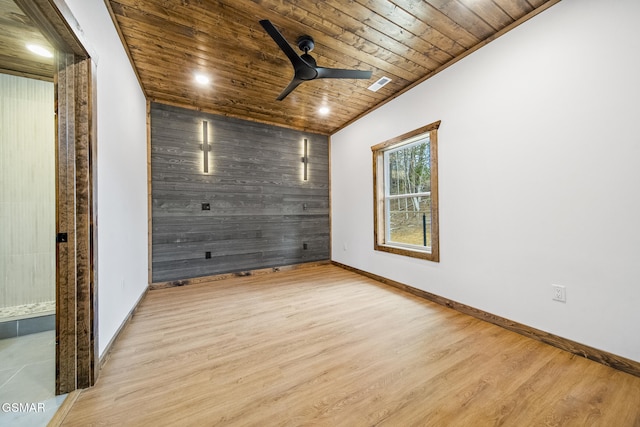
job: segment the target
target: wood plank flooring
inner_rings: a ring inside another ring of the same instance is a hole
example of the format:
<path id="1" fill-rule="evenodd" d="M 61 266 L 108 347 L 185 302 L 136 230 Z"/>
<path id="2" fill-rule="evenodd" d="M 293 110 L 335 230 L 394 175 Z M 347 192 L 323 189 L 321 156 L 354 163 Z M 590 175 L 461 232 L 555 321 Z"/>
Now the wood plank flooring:
<path id="1" fill-rule="evenodd" d="M 83 391 L 61 424 L 65 426 L 115 425 L 122 426 L 376 426 L 640 426 L 640 379 L 397 290 L 330 264 L 278 273 L 151 291 L 118 339 L 95 387 Z"/>

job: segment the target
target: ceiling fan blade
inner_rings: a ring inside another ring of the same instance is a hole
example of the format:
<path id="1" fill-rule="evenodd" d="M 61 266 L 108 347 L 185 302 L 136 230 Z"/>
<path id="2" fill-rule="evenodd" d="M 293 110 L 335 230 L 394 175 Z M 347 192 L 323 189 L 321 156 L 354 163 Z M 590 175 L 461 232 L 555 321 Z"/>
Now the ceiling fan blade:
<path id="1" fill-rule="evenodd" d="M 294 78 L 278 97 L 276 100 L 281 101 L 285 98 L 299 85 L 304 81 L 299 79 L 295 78 Z"/>
<path id="2" fill-rule="evenodd" d="M 260 20 L 259 22 L 265 30 L 272 38 L 289 59 L 295 69 L 302 67 L 308 68 L 310 66 L 304 61 L 303 61 L 273 24 L 268 20 Z"/>
<path id="3" fill-rule="evenodd" d="M 315 67 L 318 74 L 317 78 L 329 78 L 352 79 L 370 79 L 372 75 L 372 71 L 368 70 L 359 70 L 341 69 L 331 68 Z"/>
<path id="4" fill-rule="evenodd" d="M 372 71 L 342 69 L 317 67 L 315 60 L 308 52 L 313 48 L 313 39 L 309 36 L 302 36 L 299 40 L 299 47 L 305 51 L 302 56 L 298 55 L 284 37 L 272 23 L 268 20 L 258 21 L 289 59 L 294 69 L 294 76 L 290 83 L 278 97 L 277 100 L 281 101 L 287 97 L 295 88 L 305 81 L 321 78 L 352 79 L 371 79 Z"/>

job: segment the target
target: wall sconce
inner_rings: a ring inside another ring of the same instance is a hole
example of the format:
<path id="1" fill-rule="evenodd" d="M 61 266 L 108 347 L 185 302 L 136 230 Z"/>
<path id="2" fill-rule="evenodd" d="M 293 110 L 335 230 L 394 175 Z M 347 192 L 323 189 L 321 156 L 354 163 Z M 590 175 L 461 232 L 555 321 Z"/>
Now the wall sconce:
<path id="1" fill-rule="evenodd" d="M 203 152 L 203 167 L 204 173 L 208 173 L 208 161 L 209 155 L 207 154 L 211 151 L 211 147 L 208 142 L 208 122 L 203 120 L 203 143 L 199 146 Z"/>
<path id="2" fill-rule="evenodd" d="M 308 180 L 308 141 L 305 137 L 304 142 L 304 155 L 301 159 L 301 160 L 304 165 L 303 174 L 303 178 L 305 181 Z"/>

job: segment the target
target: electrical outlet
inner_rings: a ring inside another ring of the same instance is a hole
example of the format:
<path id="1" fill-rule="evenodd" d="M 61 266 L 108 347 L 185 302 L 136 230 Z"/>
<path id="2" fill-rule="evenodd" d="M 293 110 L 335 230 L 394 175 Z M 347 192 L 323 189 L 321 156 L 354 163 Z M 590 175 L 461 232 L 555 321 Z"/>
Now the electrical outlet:
<path id="1" fill-rule="evenodd" d="M 552 299 L 556 301 L 562 302 L 566 302 L 566 290 L 565 286 L 552 284 L 552 288 L 553 290 L 553 295 Z"/>

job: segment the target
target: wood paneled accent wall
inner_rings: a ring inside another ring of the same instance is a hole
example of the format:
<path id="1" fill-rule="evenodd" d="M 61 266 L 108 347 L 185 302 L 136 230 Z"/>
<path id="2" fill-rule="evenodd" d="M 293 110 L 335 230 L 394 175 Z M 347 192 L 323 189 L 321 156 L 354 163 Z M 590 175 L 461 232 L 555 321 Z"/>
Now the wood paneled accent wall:
<path id="1" fill-rule="evenodd" d="M 239 272 L 329 259 L 329 142 L 327 136 L 195 111 L 167 105 L 151 103 L 152 239 L 152 282 L 157 283 L 234 272 Z M 208 160 L 209 172 L 205 173 L 203 167 L 203 120 L 208 122 L 208 141 L 211 146 Z M 308 140 L 308 181 L 303 179 L 304 138 Z"/>

